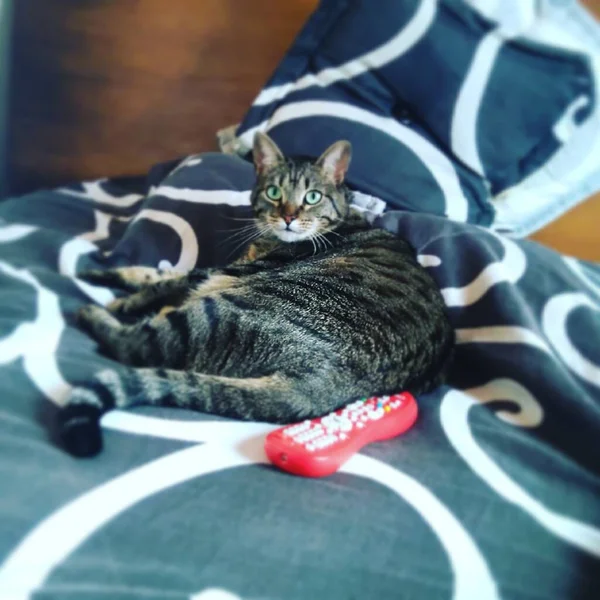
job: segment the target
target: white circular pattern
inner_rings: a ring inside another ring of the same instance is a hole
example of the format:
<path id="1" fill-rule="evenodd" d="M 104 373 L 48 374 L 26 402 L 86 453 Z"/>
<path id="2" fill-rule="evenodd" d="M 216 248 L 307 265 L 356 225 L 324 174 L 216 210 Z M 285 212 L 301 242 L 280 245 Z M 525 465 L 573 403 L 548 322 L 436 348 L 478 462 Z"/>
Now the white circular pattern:
<path id="1" fill-rule="evenodd" d="M 446 305 L 450 307 L 461 306 L 468 306 L 475 303 L 481 298 L 494 286 L 500 283 L 506 282 L 514 284 L 524 275 L 527 265 L 527 259 L 522 249 L 514 242 L 507 238 L 496 235 L 491 232 L 487 234 L 495 237 L 502 245 L 504 249 L 504 256 L 501 260 L 489 263 L 470 283 L 461 287 L 448 287 L 441 290 Z"/>
<path id="2" fill-rule="evenodd" d="M 600 285 L 596 284 L 585 272 L 581 264 L 575 258 L 571 257 L 562 257 L 563 261 L 569 268 L 585 286 L 597 296 L 600 297 Z"/>
<path id="3" fill-rule="evenodd" d="M 339 81 L 357 77 L 372 69 L 381 67 L 397 59 L 407 52 L 425 36 L 433 22 L 437 12 L 437 0 L 421 0 L 411 19 L 390 39 L 379 46 L 340 65 L 326 68 L 315 74 L 307 74 L 294 82 L 263 89 L 253 103 L 254 106 L 266 105 L 276 100 L 281 100 L 290 93 L 316 85 L 325 87 Z M 264 130 L 265 123 L 252 131 L 252 138 L 256 130 Z"/>
<path id="4" fill-rule="evenodd" d="M 32 286 L 36 290 L 37 312 L 35 320 L 21 323 L 10 335 L 0 339 L 0 365 L 7 364 L 22 356 L 25 371 L 31 380 L 46 398 L 60 406 L 65 403 L 72 389 L 71 385 L 64 379 L 58 368 L 56 353 L 65 325 L 57 295 L 43 287 L 27 269 L 16 269 L 5 262 L 0 262 L 0 272 L 20 280 Z"/>
<path id="5" fill-rule="evenodd" d="M 92 201 L 114 207 L 128 208 L 143 200 L 144 196 L 139 194 L 129 194 L 122 196 L 113 196 L 104 189 L 101 184 L 107 180 L 103 179 L 94 181 L 88 182 L 82 182 L 83 191 L 74 190 L 67 188 L 61 188 L 59 191 L 63 194 L 76 197 L 85 200 Z"/>
<path id="6" fill-rule="evenodd" d="M 600 306 L 596 304 L 586 295 L 579 292 L 565 293 L 552 297 L 545 305 L 542 316 L 542 327 L 547 338 L 566 366 L 572 371 L 587 382 L 600 388 L 600 366 L 595 364 L 582 355 L 572 343 L 569 337 L 567 329 L 567 318 L 572 311 L 579 308 L 587 308 L 600 313 Z"/>
<path id="7" fill-rule="evenodd" d="M 359 454 L 354 456 L 341 468 L 342 472 L 354 474 L 376 482 L 390 489 L 411 505 L 422 517 L 435 533 L 443 547 L 450 561 L 454 576 L 454 585 L 453 600 L 495 600 L 499 598 L 496 585 L 485 560 L 471 537 L 455 517 L 435 496 L 430 490 L 401 471 L 372 458 Z"/>
<path id="8" fill-rule="evenodd" d="M 32 233 L 38 230 L 38 228 L 30 225 L 13 224 L 0 227 L 0 243 L 9 243 L 23 239 Z"/>
<path id="9" fill-rule="evenodd" d="M 451 390 L 445 394 L 440 409 L 440 420 L 447 437 L 457 452 L 476 475 L 505 500 L 519 507 L 543 527 L 566 542 L 600 558 L 600 530 L 594 527 L 558 513 L 550 509 L 533 497 L 508 476 L 482 449 L 477 443 L 469 427 L 468 414 L 471 408 L 481 403 L 487 403 L 499 400 L 511 400 L 520 410 L 515 416 L 505 412 L 498 415 L 504 420 L 518 426 L 535 427 L 542 421 L 543 410 L 531 393 L 517 382 L 505 379 L 498 379 L 480 387 L 465 391 Z"/>
<path id="10" fill-rule="evenodd" d="M 113 292 L 106 288 L 90 284 L 82 280 L 77 278 L 77 269 L 79 258 L 87 254 L 98 251 L 98 248 L 90 241 L 80 238 L 75 238 L 63 244 L 60 250 L 58 262 L 58 272 L 63 275 L 70 277 L 77 286 L 90 298 L 95 302 L 104 306 L 114 300 L 115 296 Z"/>
<path id="11" fill-rule="evenodd" d="M 178 422 L 115 411 L 105 417 L 103 424 L 120 430 L 162 436 L 163 427 L 169 439 L 176 439 L 178 430 L 183 433 L 182 439 L 206 442 L 165 456 L 125 473 L 86 493 L 58 510 L 36 526 L 21 542 L 0 567 L 0 598 L 10 591 L 10 600 L 27 600 L 34 591 L 40 588 L 52 571 L 92 534 L 122 512 L 143 499 L 177 484 L 207 474 L 239 466 L 267 462 L 263 449 L 264 437 L 274 427 L 266 424 L 218 421 Z M 385 486 L 407 501 L 426 521 L 438 538 L 447 554 L 454 572 L 454 600 L 494 600 L 498 598 L 496 586 L 484 559 L 469 535 L 448 509 L 426 488 L 409 476 L 377 460 L 361 455 L 354 455 L 340 470 L 365 478 Z"/>
<path id="12" fill-rule="evenodd" d="M 193 229 L 187 221 L 174 213 L 152 209 L 144 209 L 139 212 L 133 221 L 138 221 L 142 219 L 147 219 L 170 227 L 179 237 L 181 244 L 181 250 L 179 259 L 173 267 L 174 270 L 186 272 L 194 268 L 197 262 L 199 249 L 196 235 Z"/>

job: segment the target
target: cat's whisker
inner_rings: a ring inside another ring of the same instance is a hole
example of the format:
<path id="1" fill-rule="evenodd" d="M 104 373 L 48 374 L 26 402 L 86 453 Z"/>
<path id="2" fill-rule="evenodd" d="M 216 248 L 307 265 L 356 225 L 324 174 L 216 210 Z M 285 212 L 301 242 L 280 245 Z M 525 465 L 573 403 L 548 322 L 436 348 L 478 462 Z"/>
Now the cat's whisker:
<path id="1" fill-rule="evenodd" d="M 224 216 L 224 218 L 228 220 L 239 221 L 256 221 L 256 218 L 254 217 L 236 217 Z"/>
<path id="2" fill-rule="evenodd" d="M 258 235 L 255 237 L 259 237 L 263 235 L 269 231 L 271 229 L 267 226 L 262 224 L 255 224 L 254 229 L 254 230 Z"/>
<path id="3" fill-rule="evenodd" d="M 226 230 L 220 230 L 223 231 L 227 231 L 232 232 L 230 237 L 237 236 L 246 232 L 256 230 L 257 228 L 256 224 L 250 224 L 240 228 L 238 228 Z"/>
<path id="4" fill-rule="evenodd" d="M 321 238 L 322 237 L 320 233 L 316 231 L 315 235 L 317 243 L 319 246 L 319 250 L 321 250 L 321 245 L 323 242 Z M 327 248 L 324 244 L 323 246 L 323 250 L 324 252 Z"/>
<path id="5" fill-rule="evenodd" d="M 247 240 L 252 239 L 262 234 L 261 230 L 255 227 L 253 227 L 246 230 L 238 232 L 238 233 L 231 236 L 223 242 L 228 243 L 236 242 L 243 243 Z"/>
<path id="6" fill-rule="evenodd" d="M 226 258 L 228 260 L 241 249 L 247 246 L 253 241 L 259 237 L 260 237 L 260 235 L 256 235 L 256 236 L 250 238 L 242 241 L 234 246 L 232 250 L 228 253 Z"/>
<path id="7" fill-rule="evenodd" d="M 233 233 L 217 244 L 219 247 L 227 243 L 231 243 L 231 242 L 241 238 L 248 234 L 253 233 L 259 230 L 258 226 L 254 223 L 255 224 L 247 225 L 239 229 L 235 229 Z"/>
<path id="8" fill-rule="evenodd" d="M 250 227 L 257 225 L 257 223 L 254 219 L 250 221 L 252 222 L 246 223 L 247 224 L 241 226 L 233 225 L 229 228 L 220 230 L 221 231 L 233 231 L 237 230 L 241 228 L 242 229 Z"/>
<path id="9" fill-rule="evenodd" d="M 328 248 L 327 247 L 328 244 L 332 249 L 334 247 L 333 244 L 326 236 L 319 232 L 316 233 L 323 242 L 325 252 Z"/>
<path id="10" fill-rule="evenodd" d="M 255 229 L 255 225 L 249 225 L 242 228 L 237 228 L 223 229 L 215 230 L 216 232 L 221 233 L 230 233 L 229 239 L 234 236 L 240 235 L 242 233 Z"/>
<path id="11" fill-rule="evenodd" d="M 322 239 L 322 236 L 318 231 L 313 233 L 313 236 L 317 243 L 319 250 L 319 252 L 328 250 L 327 249 L 327 247 L 324 243 Z M 323 248 L 323 250 L 320 249 Z"/>
<path id="12" fill-rule="evenodd" d="M 264 227 L 260 229 L 256 226 L 255 231 L 252 232 L 246 237 L 240 241 L 235 246 L 228 255 L 227 258 L 228 258 L 233 254 L 246 245 L 248 245 L 255 240 L 263 236 L 265 232 L 265 228 Z"/>
<path id="13" fill-rule="evenodd" d="M 326 233 L 331 233 L 341 238 L 342 240 L 346 241 L 347 238 L 339 233 L 332 229 L 329 229 L 324 232 Z"/>

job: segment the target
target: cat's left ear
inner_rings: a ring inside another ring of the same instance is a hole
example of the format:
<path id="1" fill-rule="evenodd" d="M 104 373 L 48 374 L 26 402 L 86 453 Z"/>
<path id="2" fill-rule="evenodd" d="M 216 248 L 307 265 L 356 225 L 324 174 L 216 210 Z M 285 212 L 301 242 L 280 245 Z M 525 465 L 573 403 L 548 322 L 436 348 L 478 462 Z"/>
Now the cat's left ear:
<path id="1" fill-rule="evenodd" d="M 351 144 L 347 141 L 338 141 L 329 147 L 321 156 L 316 163 L 322 170 L 326 177 L 332 180 L 335 185 L 340 185 L 343 181 L 350 163 L 352 152 Z"/>
<path id="2" fill-rule="evenodd" d="M 273 140 L 266 134 L 261 132 L 257 132 L 254 137 L 253 152 L 253 157 L 256 171 L 259 176 L 263 174 L 284 160 L 283 154 Z"/>

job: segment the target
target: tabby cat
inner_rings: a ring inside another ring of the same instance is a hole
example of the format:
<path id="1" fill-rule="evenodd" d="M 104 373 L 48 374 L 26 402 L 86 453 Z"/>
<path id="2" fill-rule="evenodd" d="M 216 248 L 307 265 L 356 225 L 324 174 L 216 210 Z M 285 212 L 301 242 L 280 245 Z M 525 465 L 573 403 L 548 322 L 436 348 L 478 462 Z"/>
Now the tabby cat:
<path id="1" fill-rule="evenodd" d="M 61 412 L 61 436 L 68 450 L 76 456 L 90 456 L 100 451 L 102 444 L 98 418 L 107 410 L 142 404 L 183 407 L 233 418 L 285 423 L 321 416 L 357 398 L 406 390 L 421 394 L 439 383 L 454 343 L 454 333 L 448 321 L 442 296 L 430 276 L 416 261 L 414 249 L 404 240 L 370 225 L 350 208 L 352 194 L 343 182 L 352 155 L 349 142 L 335 142 L 318 160 L 286 158 L 267 135 L 258 133 L 253 150 L 257 179 L 251 198 L 259 240 L 241 260 L 223 269 L 196 269 L 184 275 L 145 267 L 128 267 L 104 271 L 88 271 L 80 276 L 92 283 L 119 287 L 132 292 L 106 307 L 87 305 L 77 314 L 78 322 L 111 358 L 136 368 L 124 373 L 109 369 L 101 372 L 89 384 L 75 389 L 67 406 Z"/>

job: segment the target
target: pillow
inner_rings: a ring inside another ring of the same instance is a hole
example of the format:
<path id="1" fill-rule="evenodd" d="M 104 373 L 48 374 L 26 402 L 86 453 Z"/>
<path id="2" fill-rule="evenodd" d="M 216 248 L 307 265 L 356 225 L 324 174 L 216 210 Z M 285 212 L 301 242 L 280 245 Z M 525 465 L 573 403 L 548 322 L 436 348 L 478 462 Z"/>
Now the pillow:
<path id="1" fill-rule="evenodd" d="M 575 118 L 578 112 L 576 103 L 555 126 L 553 132 L 562 142 L 560 149 L 538 169 L 534 171 L 518 184 L 502 192 L 494 198 L 495 215 L 493 229 L 519 237 L 524 237 L 540 229 L 578 204 L 600 190 L 600 103 L 594 101 L 590 117 L 584 120 Z M 594 97 L 598 99 L 598 89 L 600 85 L 600 28 L 596 20 L 575 0 L 558 1 L 554 0 L 539 0 L 532 18 L 530 11 L 529 20 L 533 21 L 527 29 L 525 37 L 535 44 L 551 45 L 572 52 L 578 52 L 588 57 L 591 66 L 595 88 Z M 494 14 L 487 0 L 468 0 L 479 10 L 486 10 L 489 18 L 501 21 L 504 15 Z"/>
<path id="2" fill-rule="evenodd" d="M 237 133 L 242 150 L 250 148 L 255 131 L 267 130 L 284 152 L 317 156 L 328 144 L 343 137 L 354 143 L 354 159 L 347 177 L 350 186 L 383 199 L 396 207 L 445 215 L 455 220 L 490 225 L 496 216 L 492 197 L 540 169 L 565 141 L 555 127 L 568 116 L 577 125 L 587 120 L 595 103 L 594 78 L 585 55 L 526 39 L 520 30 L 531 26 L 518 18 L 521 4 L 506 0 L 495 4 L 517 6 L 506 24 L 476 10 L 477 1 L 445 0 L 380 0 L 376 6 L 366 0 L 322 0 L 238 128 Z"/>

